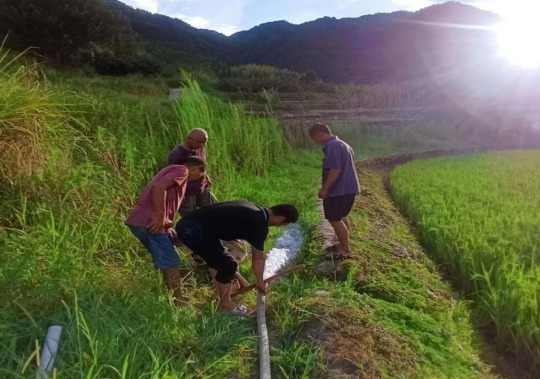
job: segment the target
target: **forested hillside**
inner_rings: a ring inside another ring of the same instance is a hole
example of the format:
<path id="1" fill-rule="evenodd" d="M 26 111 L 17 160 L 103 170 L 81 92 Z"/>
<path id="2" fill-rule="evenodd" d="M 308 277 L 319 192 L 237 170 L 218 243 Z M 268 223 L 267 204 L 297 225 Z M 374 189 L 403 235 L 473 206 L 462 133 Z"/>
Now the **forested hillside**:
<path id="1" fill-rule="evenodd" d="M 22 48 L 30 46 L 37 47 L 42 54 L 64 63 L 93 63 L 101 74 L 121 74 L 139 71 L 144 73 L 175 72 L 178 68 L 205 67 L 218 71 L 236 64 L 258 63 L 303 72 L 312 70 L 321 78 L 329 81 L 366 83 L 403 81 L 466 70 L 470 67 L 486 68 L 481 63 L 496 57 L 495 34 L 488 28 L 501 20 L 497 15 L 466 5 L 454 2 L 429 7 L 415 13 L 399 12 L 344 19 L 324 18 L 298 25 L 282 21 L 270 22 L 228 37 L 213 31 L 197 29 L 180 20 L 132 8 L 116 0 L 73 0 L 68 3 L 58 0 L 2 0 L 0 12 L 0 36 L 5 36 L 9 30 L 8 46 Z M 471 28 L 450 27 L 457 24 L 475 26 Z"/>

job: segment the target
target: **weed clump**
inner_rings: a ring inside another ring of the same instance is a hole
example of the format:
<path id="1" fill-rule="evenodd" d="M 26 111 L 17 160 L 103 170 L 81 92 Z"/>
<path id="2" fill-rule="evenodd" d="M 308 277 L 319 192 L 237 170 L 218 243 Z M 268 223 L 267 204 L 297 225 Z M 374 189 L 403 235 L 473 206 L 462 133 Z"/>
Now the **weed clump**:
<path id="1" fill-rule="evenodd" d="M 23 178 L 39 173 L 45 166 L 51 157 L 51 146 L 62 130 L 65 117 L 57 110 L 57 106 L 51 98 L 51 93 L 40 85 L 38 67 L 21 65 L 17 62 L 20 57 L 10 58 L 9 51 L 0 50 L 0 104 L 0 178 L 11 183 L 17 183 Z"/>

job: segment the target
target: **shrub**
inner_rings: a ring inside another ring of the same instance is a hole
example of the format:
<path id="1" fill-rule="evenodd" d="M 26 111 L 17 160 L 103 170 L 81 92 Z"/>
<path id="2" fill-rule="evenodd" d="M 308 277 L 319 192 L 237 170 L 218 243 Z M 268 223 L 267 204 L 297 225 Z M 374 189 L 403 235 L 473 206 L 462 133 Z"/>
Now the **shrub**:
<path id="1" fill-rule="evenodd" d="M 159 63 L 149 58 L 141 58 L 136 60 L 106 59 L 98 59 L 94 62 L 94 66 L 97 73 L 101 75 L 120 76 L 124 76 L 132 74 L 139 73 L 146 75 L 157 75 L 161 73 L 162 69 Z"/>
<path id="2" fill-rule="evenodd" d="M 228 72 L 224 73 L 224 77 L 219 84 L 220 89 L 227 91 L 237 91 L 253 93 L 261 92 L 264 89 L 275 89 L 279 91 L 290 92 L 298 91 L 301 77 L 299 73 L 285 69 L 279 69 L 274 67 L 262 65 L 249 64 L 249 65 L 234 66 Z"/>

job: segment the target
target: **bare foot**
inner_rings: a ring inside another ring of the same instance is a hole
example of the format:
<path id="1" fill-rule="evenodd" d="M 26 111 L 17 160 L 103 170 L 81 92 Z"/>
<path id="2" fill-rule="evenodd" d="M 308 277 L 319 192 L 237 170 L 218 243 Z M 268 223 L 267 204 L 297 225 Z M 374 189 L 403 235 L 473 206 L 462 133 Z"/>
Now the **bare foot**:
<path id="1" fill-rule="evenodd" d="M 352 256 L 352 252 L 350 251 L 351 250 L 347 251 L 341 248 L 338 248 L 337 251 L 344 259 L 349 258 Z"/>
<path id="2" fill-rule="evenodd" d="M 325 259 L 330 260 L 343 260 L 348 259 L 352 257 L 352 253 L 347 253 L 342 250 L 338 250 L 330 252 L 329 253 L 325 255 Z"/>

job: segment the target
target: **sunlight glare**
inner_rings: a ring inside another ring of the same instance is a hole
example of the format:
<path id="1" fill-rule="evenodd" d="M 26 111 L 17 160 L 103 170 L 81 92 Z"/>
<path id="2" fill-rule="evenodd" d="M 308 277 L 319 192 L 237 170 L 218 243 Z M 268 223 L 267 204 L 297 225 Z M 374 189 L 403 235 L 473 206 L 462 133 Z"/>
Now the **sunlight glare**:
<path id="1" fill-rule="evenodd" d="M 509 62 L 517 66 L 527 69 L 534 69 L 540 67 L 540 24 L 537 19 L 537 16 L 540 12 L 540 4 L 532 4 L 532 2 L 528 4 L 527 9 L 522 8 L 517 12 L 512 12 L 506 15 L 507 21 L 500 25 L 497 29 L 500 53 L 502 57 L 506 58 Z"/>

